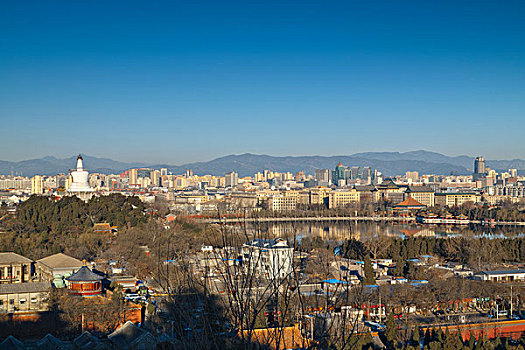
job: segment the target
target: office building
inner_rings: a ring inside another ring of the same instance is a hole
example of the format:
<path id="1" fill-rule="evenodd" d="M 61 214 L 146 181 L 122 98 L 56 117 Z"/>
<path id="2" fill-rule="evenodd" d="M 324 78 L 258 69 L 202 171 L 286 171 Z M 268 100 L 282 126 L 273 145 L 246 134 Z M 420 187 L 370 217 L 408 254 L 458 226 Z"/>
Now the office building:
<path id="1" fill-rule="evenodd" d="M 473 176 L 474 180 L 477 180 L 486 176 L 487 172 L 487 171 L 484 158 L 480 156 L 475 159 L 474 164 L 474 171 Z"/>

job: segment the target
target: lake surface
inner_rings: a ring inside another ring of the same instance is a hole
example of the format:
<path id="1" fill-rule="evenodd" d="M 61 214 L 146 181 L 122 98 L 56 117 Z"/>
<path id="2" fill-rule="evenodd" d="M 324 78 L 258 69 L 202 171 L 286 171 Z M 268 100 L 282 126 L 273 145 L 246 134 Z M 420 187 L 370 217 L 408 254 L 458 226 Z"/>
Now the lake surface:
<path id="1" fill-rule="evenodd" d="M 263 236 L 289 238 L 295 235 L 299 240 L 307 237 L 311 238 L 318 237 L 330 241 L 343 241 L 352 238 L 362 240 L 366 240 L 371 237 L 378 235 L 402 238 L 422 236 L 430 237 L 443 238 L 459 236 L 470 237 L 508 238 L 517 237 L 525 235 L 525 227 L 518 227 L 508 226 L 502 227 L 498 226 L 494 227 L 477 225 L 463 225 L 459 226 L 445 225 L 429 225 L 401 223 L 373 222 L 337 222 L 319 223 L 315 222 L 307 223 L 274 223 L 246 224 L 247 227 L 236 225 L 235 230 L 246 230 L 249 235 L 253 235 L 257 233 Z"/>

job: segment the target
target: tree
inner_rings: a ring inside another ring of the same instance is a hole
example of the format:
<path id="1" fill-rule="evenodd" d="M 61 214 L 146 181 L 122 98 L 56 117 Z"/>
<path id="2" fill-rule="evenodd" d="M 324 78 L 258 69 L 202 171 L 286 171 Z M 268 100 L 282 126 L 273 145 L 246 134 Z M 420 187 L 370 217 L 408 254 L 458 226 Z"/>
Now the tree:
<path id="1" fill-rule="evenodd" d="M 364 261 L 364 275 L 363 284 L 366 285 L 373 285 L 376 283 L 375 276 L 375 272 L 371 263 L 370 257 L 366 254 Z"/>
<path id="2" fill-rule="evenodd" d="M 391 312 L 387 315 L 386 328 L 385 334 L 386 340 L 387 344 L 388 343 L 387 347 L 392 348 L 393 346 L 394 348 L 397 341 L 399 333 L 397 324 L 395 320 L 393 312 Z"/>
<path id="3" fill-rule="evenodd" d="M 416 325 L 414 328 L 412 335 L 412 341 L 413 345 L 419 345 L 420 341 L 419 327 Z"/>

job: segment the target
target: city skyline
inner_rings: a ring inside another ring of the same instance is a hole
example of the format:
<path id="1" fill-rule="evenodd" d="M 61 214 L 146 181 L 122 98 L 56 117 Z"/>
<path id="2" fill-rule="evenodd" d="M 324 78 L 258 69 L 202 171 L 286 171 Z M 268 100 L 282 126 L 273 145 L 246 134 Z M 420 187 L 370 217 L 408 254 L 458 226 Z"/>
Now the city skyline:
<path id="1" fill-rule="evenodd" d="M 525 142 L 521 136 L 525 123 L 523 116 L 525 84 L 524 3 L 487 1 L 478 3 L 381 3 L 334 2 L 329 5 L 313 2 L 238 3 L 234 2 L 160 3 L 144 6 L 134 3 L 93 4 L 42 2 L 38 4 L 8 3 L 0 4 L 0 29 L 3 33 L 0 54 L 0 121 L 0 159 L 12 161 L 51 155 L 64 157 L 72 151 L 127 161 L 180 164 L 244 152 L 275 155 L 348 154 L 368 151 L 428 149 L 447 154 L 482 154 L 488 159 L 524 158 Z"/>
<path id="2" fill-rule="evenodd" d="M 375 168 L 388 176 L 393 176 L 415 171 L 424 174 L 433 174 L 446 175 L 450 174 L 463 175 L 474 173 L 484 177 L 486 173 L 485 169 L 491 169 L 504 172 L 510 169 L 514 169 L 521 173 L 525 170 L 525 159 L 503 160 L 487 160 L 486 167 L 484 157 L 461 156 L 453 157 L 434 152 L 419 150 L 405 153 L 393 152 L 372 152 L 349 155 L 322 156 L 280 157 L 252 154 L 229 155 L 208 161 L 181 164 L 126 162 L 82 154 L 87 169 L 104 174 L 118 173 L 131 169 L 144 168 L 155 169 L 166 168 L 170 173 L 177 174 L 185 173 L 189 169 L 199 175 L 221 175 L 233 171 L 237 172 L 242 176 L 248 176 L 263 170 L 282 172 L 304 172 L 311 175 L 319 169 L 331 168 L 339 163 L 350 167 Z M 0 161 L 0 175 L 30 176 L 35 175 L 51 175 L 68 172 L 77 157 L 58 158 L 51 156 L 43 158 L 13 162 Z M 483 167 L 476 166 L 478 159 L 482 161 Z"/>

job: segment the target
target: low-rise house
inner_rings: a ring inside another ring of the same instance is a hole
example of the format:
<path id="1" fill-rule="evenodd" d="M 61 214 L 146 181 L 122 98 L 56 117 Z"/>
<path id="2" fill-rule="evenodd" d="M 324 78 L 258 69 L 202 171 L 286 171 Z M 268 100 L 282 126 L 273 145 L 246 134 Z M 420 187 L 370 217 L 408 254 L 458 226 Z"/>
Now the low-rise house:
<path id="1" fill-rule="evenodd" d="M 33 262 L 32 260 L 20 255 L 13 252 L 0 252 L 0 284 L 11 283 L 19 283 L 30 282 L 32 277 L 33 271 Z"/>
<path id="2" fill-rule="evenodd" d="M 502 270 L 482 271 L 474 274 L 474 279 L 483 281 L 504 282 L 525 281 L 525 269 L 513 269 L 511 270 Z"/>
<path id="3" fill-rule="evenodd" d="M 115 276 L 110 278 L 111 283 L 113 283 L 116 285 L 121 286 L 124 291 L 136 291 L 137 289 L 137 280 L 135 277 L 131 276 Z"/>
<path id="4" fill-rule="evenodd" d="M 83 265 L 82 261 L 79 260 L 62 253 L 58 253 L 41 259 L 36 261 L 36 273 L 40 281 L 52 281 L 55 279 L 60 279 L 64 277 L 68 277 L 78 271 Z"/>
<path id="5" fill-rule="evenodd" d="M 23 312 L 35 312 L 44 311 L 48 309 L 46 301 L 51 286 L 50 282 L 45 281 L 43 282 L 6 284 L 0 285 L 0 314 Z"/>
<path id="6" fill-rule="evenodd" d="M 292 272 L 294 249 L 288 245 L 287 241 L 281 238 L 274 239 L 255 239 L 247 243 L 243 246 L 242 253 L 243 261 L 245 261 L 249 269 L 258 273 L 263 277 L 272 279 L 279 278 L 284 278 Z"/>

